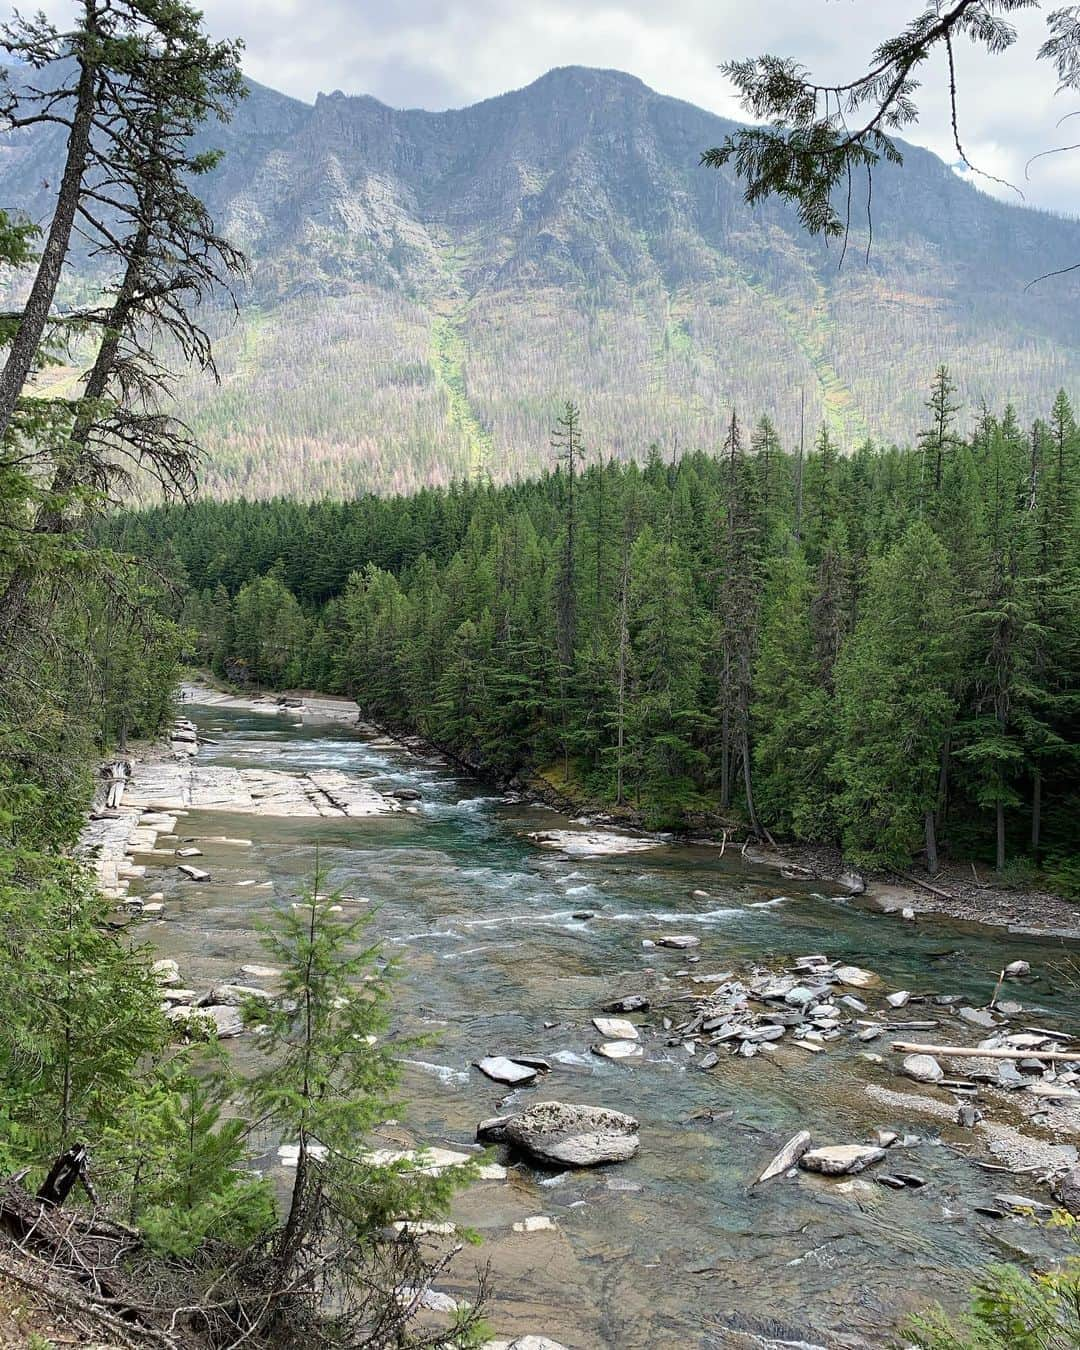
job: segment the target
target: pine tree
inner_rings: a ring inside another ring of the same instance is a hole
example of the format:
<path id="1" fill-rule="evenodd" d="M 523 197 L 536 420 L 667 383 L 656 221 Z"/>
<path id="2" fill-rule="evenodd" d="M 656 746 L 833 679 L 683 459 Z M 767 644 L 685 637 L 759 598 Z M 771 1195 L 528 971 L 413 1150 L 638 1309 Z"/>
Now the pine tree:
<path id="1" fill-rule="evenodd" d="M 923 455 L 922 496 L 924 503 L 935 502 L 941 491 L 944 474 L 960 440 L 954 431 L 956 415 L 962 406 L 952 401 L 956 393 L 956 386 L 946 365 L 942 364 L 937 369 L 929 398 L 925 405 L 930 414 L 930 426 L 918 433 L 917 440 Z"/>
<path id="2" fill-rule="evenodd" d="M 839 801 L 845 850 L 857 859 L 881 863 L 907 861 L 922 831 L 929 871 L 937 871 L 936 817 L 941 754 L 956 708 L 957 654 L 950 622 L 953 597 L 947 554 L 928 525 L 916 521 L 899 545 L 874 567 L 863 613 L 836 669 L 842 735 L 834 774 L 842 786 Z"/>
<path id="3" fill-rule="evenodd" d="M 471 1166 L 456 1167 L 431 1176 L 423 1156 L 394 1160 L 369 1147 L 373 1130 L 394 1113 L 391 1095 L 399 1075 L 397 1059 L 388 1042 L 391 967 L 381 961 L 378 947 L 364 944 L 367 917 L 343 922 L 333 912 L 338 896 L 320 897 L 323 879 L 317 868 L 312 892 L 296 907 L 281 911 L 262 939 L 269 956 L 282 970 L 282 998 L 270 1008 L 260 1007 L 258 1044 L 263 1060 L 245 1087 L 252 1117 L 296 1148 L 296 1161 L 286 1214 L 272 1247 L 276 1289 L 299 1291 L 293 1299 L 284 1293 L 263 1316 L 279 1323 L 309 1305 L 313 1292 L 335 1295 L 336 1311 L 330 1316 L 344 1325 L 375 1311 L 370 1301 L 358 1308 L 372 1292 L 368 1280 L 353 1285 L 350 1274 L 359 1273 L 379 1231 L 392 1221 L 443 1215 L 455 1187 L 474 1176 Z M 340 1255 L 330 1268 L 322 1259 L 323 1244 L 333 1241 Z"/>

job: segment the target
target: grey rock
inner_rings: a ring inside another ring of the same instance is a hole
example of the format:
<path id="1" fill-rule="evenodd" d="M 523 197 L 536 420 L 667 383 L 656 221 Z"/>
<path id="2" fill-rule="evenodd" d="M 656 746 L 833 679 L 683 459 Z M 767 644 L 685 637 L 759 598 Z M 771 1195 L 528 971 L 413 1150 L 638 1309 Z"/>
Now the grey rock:
<path id="1" fill-rule="evenodd" d="M 1012 1061 L 1004 1060 L 997 1065 L 996 1084 L 1001 1087 L 1011 1090 L 1022 1088 L 1026 1085 L 1026 1080 Z"/>
<path id="2" fill-rule="evenodd" d="M 963 1128 L 973 1128 L 978 1121 L 982 1119 L 982 1112 L 975 1106 L 968 1104 L 963 1104 L 958 1108 L 956 1123 Z"/>
<path id="3" fill-rule="evenodd" d="M 654 941 L 656 945 L 668 948 L 679 949 L 688 949 L 700 945 L 700 939 L 696 936 L 681 934 L 664 935 Z"/>
<path id="4" fill-rule="evenodd" d="M 1004 969 L 1004 974 L 1006 978 L 1017 978 L 1029 975 L 1031 970 L 1030 964 L 1025 960 L 1017 960 L 1008 964 Z"/>
<path id="5" fill-rule="evenodd" d="M 171 1021 L 183 1026 L 190 1035 L 199 1036 L 216 1035 L 219 1040 L 239 1036 L 244 1030 L 243 1020 L 240 1011 L 234 1007 L 217 1005 L 198 1008 L 180 1005 L 167 1010 L 166 1017 Z"/>
<path id="6" fill-rule="evenodd" d="M 892 1007 L 898 1009 L 905 1007 L 910 1000 L 911 995 L 909 990 L 900 990 L 886 996 L 886 1002 Z"/>
<path id="7" fill-rule="evenodd" d="M 478 1124 L 476 1131 L 476 1138 L 478 1142 L 495 1143 L 501 1143 L 506 1142 L 506 1126 L 514 1117 L 510 1115 L 503 1115 L 485 1119 Z"/>
<path id="8" fill-rule="evenodd" d="M 853 870 L 848 870 L 840 873 L 836 882 L 845 889 L 850 895 L 862 895 L 866 889 L 865 880 L 861 874 Z"/>
<path id="9" fill-rule="evenodd" d="M 880 1174 L 875 1177 L 877 1183 L 895 1190 L 901 1190 L 905 1189 L 905 1183 L 897 1176 L 890 1174 Z"/>
<path id="10" fill-rule="evenodd" d="M 1054 1207 L 1043 1202 L 1017 1194 L 1006 1194 L 994 1196 L 997 1203 L 1007 1209 L 1017 1213 L 1030 1212 L 1037 1217 L 1048 1217 L 1054 1213 Z"/>
<path id="11" fill-rule="evenodd" d="M 743 1034 L 744 1040 L 755 1042 L 767 1042 L 782 1039 L 785 1034 L 784 1026 L 764 1025 L 747 1030 Z"/>
<path id="12" fill-rule="evenodd" d="M 991 1013 L 984 1009 L 977 1009 L 965 1006 L 958 1009 L 958 1016 L 969 1024 L 984 1029 L 993 1029 L 997 1024 Z"/>
<path id="13" fill-rule="evenodd" d="M 1053 1183 L 1052 1191 L 1055 1198 L 1070 1214 L 1080 1217 L 1080 1165 L 1076 1165 Z"/>
<path id="14" fill-rule="evenodd" d="M 476 1062 L 476 1067 L 486 1076 L 494 1081 L 509 1085 L 521 1085 L 533 1082 L 537 1075 L 537 1070 L 526 1065 L 518 1063 L 504 1056 L 487 1056 Z"/>
<path id="15" fill-rule="evenodd" d="M 643 994 L 631 994 L 614 1000 L 604 1006 L 604 1011 L 611 1013 L 625 1013 L 648 1010 L 650 1006 L 650 1000 Z"/>
<path id="16" fill-rule="evenodd" d="M 816 996 L 814 990 L 802 985 L 798 985 L 788 991 L 784 996 L 785 1003 L 798 1007 L 805 1006 L 813 1001 Z"/>
<path id="17" fill-rule="evenodd" d="M 847 965 L 842 965 L 834 971 L 835 978 L 839 983 L 850 986 L 862 988 L 871 986 L 879 983 L 879 977 L 874 973 L 859 967 Z"/>
<path id="18" fill-rule="evenodd" d="M 784 1173 L 802 1158 L 809 1149 L 812 1142 L 810 1132 L 803 1130 L 794 1135 L 773 1158 L 757 1178 L 757 1182 L 764 1182 Z"/>
<path id="19" fill-rule="evenodd" d="M 418 790 L 414 788 L 404 787 L 392 791 L 387 795 L 399 801 L 416 801 L 422 799 L 422 793 Z"/>
<path id="20" fill-rule="evenodd" d="M 203 1005 L 217 1005 L 231 1007 L 241 1007 L 248 1002 L 272 1003 L 275 997 L 272 993 L 258 988 L 244 985 L 228 983 L 214 986 L 204 998 L 198 1001 Z"/>
<path id="21" fill-rule="evenodd" d="M 586 1167 L 627 1160 L 635 1155 L 639 1148 L 638 1121 L 624 1113 L 593 1106 L 548 1101 L 538 1103 L 506 1122 L 505 1138 L 539 1161 L 557 1165 Z"/>
<path id="22" fill-rule="evenodd" d="M 210 880 L 210 873 L 189 864 L 179 864 L 177 870 L 188 879 L 195 882 L 206 882 Z"/>
<path id="23" fill-rule="evenodd" d="M 703 1055 L 699 1063 L 699 1068 L 705 1070 L 713 1068 L 719 1061 L 719 1055 L 714 1051 L 710 1051 Z"/>
<path id="24" fill-rule="evenodd" d="M 885 1150 L 879 1147 L 862 1145 L 844 1145 L 819 1148 L 807 1152 L 800 1158 L 799 1166 L 805 1170 L 827 1175 L 846 1175 L 860 1172 L 885 1157 Z"/>
<path id="25" fill-rule="evenodd" d="M 906 1057 L 903 1062 L 902 1069 L 905 1075 L 918 1082 L 929 1083 L 938 1083 L 944 1078 L 945 1074 L 937 1060 L 932 1055 L 914 1054 Z"/>

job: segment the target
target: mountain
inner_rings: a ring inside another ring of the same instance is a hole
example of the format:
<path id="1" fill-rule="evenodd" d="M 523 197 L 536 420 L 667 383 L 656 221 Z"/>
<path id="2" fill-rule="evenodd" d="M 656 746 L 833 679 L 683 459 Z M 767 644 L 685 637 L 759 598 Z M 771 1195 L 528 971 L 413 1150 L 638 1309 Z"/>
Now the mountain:
<path id="1" fill-rule="evenodd" d="M 393 110 L 372 98 L 332 93 L 309 105 L 255 84 L 231 123 L 206 133 L 227 154 L 204 188 L 222 228 L 249 253 L 253 270 L 237 322 L 216 316 L 221 384 L 186 380 L 179 401 L 209 450 L 203 488 L 214 495 L 323 494 L 400 490 L 480 472 L 504 479 L 548 463 L 550 430 L 562 399 L 579 401 L 589 450 L 622 457 L 718 446 L 733 405 L 746 420 L 769 412 L 789 445 L 797 438 L 803 397 L 808 438 L 824 420 L 848 447 L 865 436 L 909 441 L 923 420 L 926 389 L 939 361 L 951 365 L 968 408 L 1014 400 L 1022 417 L 1046 411 L 1058 387 L 1080 387 L 1080 284 L 1069 276 L 1024 289 L 1036 275 L 1080 261 L 1080 222 L 992 200 L 928 152 L 909 147 L 903 167 L 874 173 L 872 246 L 867 258 L 865 185 L 854 185 L 852 237 L 846 252 L 807 237 L 781 203 L 748 209 L 734 175 L 702 169 L 698 158 L 735 126 L 614 70 L 555 69 L 527 87 L 458 111 Z M 57 145 L 11 139 L 0 153 L 0 202 L 44 213 Z"/>

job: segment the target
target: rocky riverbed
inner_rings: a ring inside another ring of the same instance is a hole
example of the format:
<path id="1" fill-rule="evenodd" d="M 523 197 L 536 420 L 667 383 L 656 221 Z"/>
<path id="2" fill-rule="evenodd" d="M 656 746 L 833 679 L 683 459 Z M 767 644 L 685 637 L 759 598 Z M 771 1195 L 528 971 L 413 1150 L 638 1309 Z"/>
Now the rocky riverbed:
<path id="1" fill-rule="evenodd" d="M 1052 1260 L 1056 1239 L 1029 1215 L 1068 1192 L 1080 1131 L 1073 1051 L 1080 999 L 1068 976 L 1068 944 L 929 918 L 869 913 L 850 890 L 699 847 L 570 820 L 463 780 L 444 763 L 355 726 L 356 709 L 252 705 L 220 695 L 186 709 L 193 722 L 165 755 L 134 760 L 118 807 L 92 822 L 88 844 L 110 838 L 117 901 L 158 952 L 163 998 L 183 1027 L 206 1015 L 224 1030 L 241 1066 L 252 1051 L 236 1007 L 245 996 L 276 997 L 275 972 L 258 949 L 254 926 L 271 908 L 297 903 L 318 858 L 343 906 L 370 906 L 378 936 L 405 964 L 399 1030 L 436 1035 L 436 1047 L 408 1058 L 404 1088 L 409 1110 L 371 1145 L 387 1154 L 432 1147 L 431 1165 L 447 1165 L 487 1144 L 495 1150 L 481 1179 L 458 1199 L 454 1219 L 481 1232 L 483 1246 L 456 1259 L 435 1294 L 442 1299 L 468 1298 L 475 1262 L 490 1259 L 496 1293 L 491 1318 L 505 1344 L 532 1334 L 573 1350 L 675 1346 L 884 1345 L 903 1313 L 936 1297 L 955 1304 L 980 1266 L 998 1258 Z M 290 1140 L 266 1140 L 259 1164 L 287 1176 Z M 924 1055 L 910 1044 L 978 1053 Z M 424 1235 L 435 1246 L 454 1237 L 441 1229 Z"/>

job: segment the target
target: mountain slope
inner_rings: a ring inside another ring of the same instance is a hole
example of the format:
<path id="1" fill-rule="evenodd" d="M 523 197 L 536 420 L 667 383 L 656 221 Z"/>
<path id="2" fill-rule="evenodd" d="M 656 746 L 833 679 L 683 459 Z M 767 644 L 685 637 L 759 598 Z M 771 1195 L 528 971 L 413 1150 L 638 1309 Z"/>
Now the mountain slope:
<path id="1" fill-rule="evenodd" d="M 920 423 L 925 390 L 937 362 L 950 362 L 969 405 L 1013 399 L 1024 416 L 1044 411 L 1058 386 L 1076 387 L 1080 367 L 1079 287 L 1070 278 L 1023 290 L 1034 275 L 1080 260 L 1080 223 L 999 203 L 977 191 L 929 153 L 911 148 L 903 170 L 882 170 L 874 179 L 874 248 L 865 259 L 865 190 L 854 191 L 854 230 L 846 258 L 803 235 L 790 211 L 776 204 L 749 211 L 732 176 L 699 168 L 699 155 L 733 125 L 616 72 L 571 68 L 553 71 L 526 88 L 458 111 L 395 111 L 368 97 L 321 95 L 312 107 L 255 85 L 231 124 L 207 134 L 228 153 L 205 190 L 224 229 L 249 252 L 254 270 L 238 324 L 219 323 L 222 384 L 190 381 L 180 398 L 210 451 L 204 484 L 213 494 L 328 493 L 402 489 L 467 473 L 518 474 L 545 462 L 556 407 L 567 396 L 580 401 L 590 449 L 623 457 L 718 445 L 732 404 L 747 418 L 769 412 L 789 444 L 797 434 L 802 390 L 810 436 L 823 419 L 849 444 L 866 434 L 908 440 Z M 43 148 L 9 147 L 0 163 L 0 201 L 43 205 Z"/>

